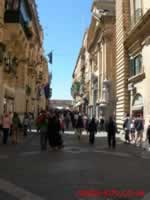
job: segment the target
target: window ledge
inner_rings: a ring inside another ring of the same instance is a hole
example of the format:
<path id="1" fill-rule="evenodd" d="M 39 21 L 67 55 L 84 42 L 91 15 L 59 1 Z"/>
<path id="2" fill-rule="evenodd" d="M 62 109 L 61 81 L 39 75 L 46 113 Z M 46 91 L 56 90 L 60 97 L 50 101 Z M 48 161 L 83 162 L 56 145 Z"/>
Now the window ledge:
<path id="1" fill-rule="evenodd" d="M 128 81 L 129 83 L 133 82 L 132 83 L 134 82 L 135 83 L 140 81 L 144 79 L 145 77 L 145 72 L 143 72 L 141 73 L 136 75 L 129 78 Z"/>

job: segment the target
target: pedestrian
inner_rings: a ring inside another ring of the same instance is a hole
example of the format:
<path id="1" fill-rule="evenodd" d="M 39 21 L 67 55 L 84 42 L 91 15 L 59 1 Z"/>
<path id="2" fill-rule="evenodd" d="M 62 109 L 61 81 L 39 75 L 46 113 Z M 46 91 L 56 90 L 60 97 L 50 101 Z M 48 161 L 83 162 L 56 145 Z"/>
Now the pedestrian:
<path id="1" fill-rule="evenodd" d="M 27 136 L 27 132 L 28 128 L 29 120 L 27 113 L 24 114 L 23 124 L 23 128 L 24 136 Z"/>
<path id="2" fill-rule="evenodd" d="M 82 116 L 80 113 L 79 115 L 76 126 L 78 139 L 80 140 L 82 134 L 83 128 L 83 121 Z"/>
<path id="3" fill-rule="evenodd" d="M 108 141 L 108 147 L 111 148 L 111 146 L 114 150 L 116 147 L 116 138 L 117 128 L 116 123 L 112 116 L 110 116 L 108 122 L 106 124 L 107 137 Z"/>
<path id="4" fill-rule="evenodd" d="M 100 119 L 99 124 L 100 122 L 100 131 L 104 131 L 104 121 L 105 123 L 103 116 L 101 116 Z"/>
<path id="5" fill-rule="evenodd" d="M 77 123 L 79 116 L 77 112 L 74 112 L 74 129 L 76 135 L 77 133 Z"/>
<path id="6" fill-rule="evenodd" d="M 6 113 L 5 113 L 2 120 L 3 135 L 3 144 L 7 144 L 8 140 L 9 132 L 11 127 L 11 123 L 10 116 Z"/>
<path id="7" fill-rule="evenodd" d="M 63 143 L 62 138 L 60 134 L 60 123 L 58 115 L 54 112 L 50 113 L 50 114 L 48 122 L 48 136 L 49 144 L 52 148 L 53 150 L 57 150 L 63 147 Z"/>
<path id="8" fill-rule="evenodd" d="M 130 131 L 131 123 L 131 119 L 129 115 L 130 114 L 127 114 L 123 124 L 123 128 L 125 131 L 125 143 L 129 144 L 130 142 Z"/>
<path id="9" fill-rule="evenodd" d="M 94 116 L 91 121 L 90 121 L 88 126 L 89 136 L 89 142 L 90 144 L 94 144 L 95 140 L 95 135 L 97 132 L 97 124 Z"/>
<path id="10" fill-rule="evenodd" d="M 32 132 L 32 126 L 33 118 L 32 113 L 29 113 L 28 116 L 28 124 L 29 134 L 33 133 Z"/>
<path id="11" fill-rule="evenodd" d="M 141 115 L 139 114 L 136 120 L 135 121 L 135 128 L 137 132 L 137 137 L 135 143 L 137 146 L 139 141 L 139 146 L 142 146 L 143 135 L 144 127 L 144 121 Z"/>
<path id="12" fill-rule="evenodd" d="M 150 146 L 150 120 L 147 128 L 147 138 L 149 146 Z"/>
<path id="13" fill-rule="evenodd" d="M 19 128 L 21 128 L 21 123 L 19 118 L 18 113 L 15 112 L 12 119 L 13 132 L 12 135 L 12 142 L 13 144 L 17 144 L 19 142 L 18 137 L 19 132 Z"/>
<path id="14" fill-rule="evenodd" d="M 75 127 L 75 124 L 74 113 L 72 112 L 70 112 L 71 121 L 72 127 L 73 131 Z"/>
<path id="15" fill-rule="evenodd" d="M 9 112 L 9 114 L 11 125 L 9 132 L 9 135 L 12 136 L 12 123 L 13 113 L 11 112 Z"/>
<path id="16" fill-rule="evenodd" d="M 86 114 L 83 116 L 83 123 L 84 129 L 88 135 L 88 125 L 89 121 L 88 123 L 88 118 Z"/>
<path id="17" fill-rule="evenodd" d="M 76 126 L 79 115 L 80 114 L 76 111 L 74 114 L 74 120 L 75 126 Z"/>
<path id="18" fill-rule="evenodd" d="M 2 126 L 3 122 L 3 117 L 4 116 L 0 115 L 0 136 L 3 134 L 1 134 L 3 131 L 3 124 Z"/>
<path id="19" fill-rule="evenodd" d="M 132 116 L 130 127 L 131 138 L 131 142 L 134 143 L 135 143 L 135 120 Z"/>
<path id="20" fill-rule="evenodd" d="M 61 114 L 59 118 L 60 124 L 60 128 L 62 133 L 64 134 L 64 116 Z"/>
<path id="21" fill-rule="evenodd" d="M 65 124 L 67 131 L 69 129 L 69 125 L 71 120 L 70 121 L 70 116 L 68 111 L 65 116 Z"/>
<path id="22" fill-rule="evenodd" d="M 48 116 L 46 112 L 46 111 L 43 110 L 38 117 L 37 121 L 40 132 L 40 141 L 41 149 L 42 151 L 47 149 L 47 145 L 48 133 Z"/>

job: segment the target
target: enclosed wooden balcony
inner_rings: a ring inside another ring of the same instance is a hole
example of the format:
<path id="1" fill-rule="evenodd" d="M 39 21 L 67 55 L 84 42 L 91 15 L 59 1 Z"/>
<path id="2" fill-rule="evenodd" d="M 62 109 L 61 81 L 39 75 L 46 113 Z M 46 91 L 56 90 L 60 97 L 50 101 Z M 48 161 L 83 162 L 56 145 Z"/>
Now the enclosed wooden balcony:
<path id="1" fill-rule="evenodd" d="M 28 2 L 27 0 L 21 0 L 15 1 L 11 0 L 13 1 L 6 1 L 4 16 L 4 22 L 8 24 L 10 23 L 13 24 L 20 24 L 27 38 L 30 39 L 32 36 L 32 32 L 30 24 L 31 24 L 31 19 L 32 17 Z"/>

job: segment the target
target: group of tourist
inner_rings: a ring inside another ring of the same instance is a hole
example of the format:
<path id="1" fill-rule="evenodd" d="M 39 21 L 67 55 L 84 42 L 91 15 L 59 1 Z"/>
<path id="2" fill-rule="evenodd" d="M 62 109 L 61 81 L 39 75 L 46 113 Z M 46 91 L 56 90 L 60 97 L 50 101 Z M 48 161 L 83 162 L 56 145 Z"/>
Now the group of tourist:
<path id="1" fill-rule="evenodd" d="M 50 147 L 54 150 L 55 150 L 59 149 L 63 147 L 63 142 L 62 138 L 61 131 L 64 132 L 64 125 L 62 121 L 62 116 L 59 112 L 53 111 L 52 110 L 49 112 L 44 110 L 40 112 L 36 120 L 36 124 L 40 132 L 40 140 L 41 150 L 46 150 L 47 148 L 47 143 L 49 142 Z"/>
<path id="2" fill-rule="evenodd" d="M 123 128 L 125 132 L 125 143 L 131 144 L 129 143 L 135 143 L 137 145 L 142 146 L 143 140 L 144 124 L 144 120 L 142 116 L 142 115 L 139 114 L 135 117 L 131 117 L 129 116 L 131 115 L 127 114 L 125 119 L 124 121 Z M 147 138 L 149 145 L 150 143 L 150 123 L 147 128 Z"/>
<path id="3" fill-rule="evenodd" d="M 85 114 L 75 111 L 69 111 L 63 110 L 65 111 L 51 110 L 47 111 L 42 110 L 38 115 L 34 121 L 34 117 L 32 113 L 24 113 L 23 119 L 21 120 L 17 113 L 13 113 L 9 112 L 0 117 L 0 135 L 2 135 L 2 143 L 7 144 L 9 136 L 10 136 L 13 144 L 17 144 L 19 142 L 19 138 L 20 132 L 23 136 L 27 136 L 31 131 L 33 122 L 36 125 L 37 131 L 40 135 L 40 140 L 41 150 L 47 150 L 47 143 L 49 143 L 50 147 L 55 150 L 55 149 L 59 149 L 63 147 L 63 138 L 62 138 L 64 131 L 69 131 L 73 129 L 79 140 L 81 139 L 83 131 L 85 131 L 89 137 L 89 143 L 94 145 L 95 140 L 95 136 L 98 131 L 107 131 L 108 147 L 116 148 L 116 133 L 118 133 L 117 127 L 114 115 L 110 116 L 108 120 L 104 120 L 104 117 L 101 116 L 99 120 L 95 119 L 95 117 L 90 118 Z M 136 117 L 131 117 L 127 114 L 123 124 L 123 127 L 125 135 L 125 143 L 133 143 L 137 144 L 142 145 L 143 139 L 144 125 L 144 121 L 141 115 L 139 115 Z M 147 129 L 147 140 L 150 146 L 150 123 Z"/>
<path id="4" fill-rule="evenodd" d="M 83 131 L 86 131 L 89 136 L 89 143 L 94 145 L 95 139 L 95 135 L 99 129 L 102 130 L 106 130 L 108 133 L 108 143 L 109 147 L 115 148 L 116 142 L 115 138 L 116 130 L 116 125 L 115 120 L 111 117 L 109 121 L 106 124 L 103 118 L 100 118 L 100 120 L 96 120 L 95 117 L 89 119 L 87 115 L 74 111 L 73 112 L 69 111 L 63 111 L 53 110 L 47 111 L 42 110 L 38 115 L 35 121 L 32 113 L 24 113 L 23 119 L 21 120 L 18 114 L 9 112 L 0 117 L 0 133 L 2 137 L 2 143 L 7 145 L 9 136 L 10 136 L 13 144 L 19 143 L 19 138 L 22 134 L 22 136 L 27 136 L 31 131 L 33 122 L 36 125 L 37 131 L 40 135 L 40 142 L 41 150 L 47 150 L 47 145 L 49 142 L 50 147 L 55 150 L 59 149 L 63 147 L 63 135 L 64 131 L 74 130 L 78 138 L 80 141 Z"/>
<path id="5" fill-rule="evenodd" d="M 97 131 L 97 122 L 94 117 L 90 121 L 87 116 L 88 115 L 82 115 L 82 114 L 78 112 L 62 111 L 54 110 L 46 111 L 42 110 L 39 114 L 36 121 L 37 128 L 40 132 L 40 138 L 41 150 L 46 150 L 47 148 L 47 143 L 49 143 L 50 147 L 55 150 L 55 149 L 59 149 L 63 147 L 63 140 L 62 136 L 64 132 L 64 130 L 70 130 L 70 129 L 74 130 L 77 135 L 78 139 L 80 139 L 83 131 L 87 131 L 88 134 L 89 132 L 89 142 L 90 144 L 94 144 L 95 138 L 95 134 Z"/>
<path id="6" fill-rule="evenodd" d="M 13 144 L 15 144 L 19 143 L 19 139 L 20 133 L 23 129 L 23 135 L 25 136 L 27 135 L 27 131 L 28 129 L 31 133 L 32 120 L 33 116 L 32 117 L 31 113 L 26 113 L 25 112 L 24 117 L 22 121 L 19 116 L 15 111 L 14 113 L 10 112 L 8 113 L 4 113 L 0 118 L 0 133 L 2 136 L 2 143 L 7 145 L 8 141 L 10 135 Z"/>

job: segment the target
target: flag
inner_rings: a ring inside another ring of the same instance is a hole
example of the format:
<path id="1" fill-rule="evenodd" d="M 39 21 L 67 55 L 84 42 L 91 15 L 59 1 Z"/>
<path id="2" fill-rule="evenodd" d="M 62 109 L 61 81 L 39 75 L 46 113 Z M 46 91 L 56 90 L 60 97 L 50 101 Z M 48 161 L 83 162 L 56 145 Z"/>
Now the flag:
<path id="1" fill-rule="evenodd" d="M 50 72 L 48 76 L 48 82 L 51 83 L 52 77 L 52 72 Z"/>
<path id="2" fill-rule="evenodd" d="M 53 52 L 52 51 L 48 54 L 49 62 L 51 65 L 53 62 Z"/>
<path id="3" fill-rule="evenodd" d="M 50 88 L 49 87 L 49 83 L 47 83 L 44 88 L 45 97 L 48 98 L 49 98 L 49 94 Z"/>

